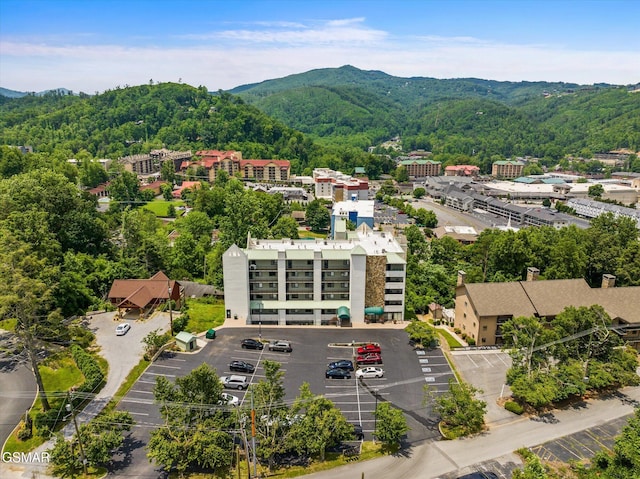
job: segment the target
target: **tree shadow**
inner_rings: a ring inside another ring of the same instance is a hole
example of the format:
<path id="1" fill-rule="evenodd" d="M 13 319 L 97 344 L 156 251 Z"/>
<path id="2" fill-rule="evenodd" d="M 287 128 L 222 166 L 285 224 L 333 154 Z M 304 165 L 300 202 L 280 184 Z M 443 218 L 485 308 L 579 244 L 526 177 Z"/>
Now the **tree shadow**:
<path id="1" fill-rule="evenodd" d="M 112 458 L 107 467 L 110 472 L 119 475 L 116 473 L 123 470 L 132 465 L 133 457 L 133 452 L 138 449 L 142 448 L 146 445 L 144 442 L 129 435 L 124 438 L 123 443 L 116 454 Z"/>
<path id="2" fill-rule="evenodd" d="M 540 422 L 548 424 L 556 424 L 560 422 L 555 416 L 553 413 L 549 412 L 550 413 L 539 414 L 541 415 L 531 417 L 530 420 L 536 422 Z"/>

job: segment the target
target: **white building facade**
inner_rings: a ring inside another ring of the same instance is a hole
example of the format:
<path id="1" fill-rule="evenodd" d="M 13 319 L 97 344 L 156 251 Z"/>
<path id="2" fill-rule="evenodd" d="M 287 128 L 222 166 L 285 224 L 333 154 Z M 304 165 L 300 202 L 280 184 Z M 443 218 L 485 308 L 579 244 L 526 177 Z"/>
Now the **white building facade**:
<path id="1" fill-rule="evenodd" d="M 349 322 L 355 326 L 371 321 L 403 321 L 406 277 L 406 252 L 390 233 L 374 232 L 364 224 L 355 231 L 349 232 L 348 239 L 336 240 L 317 239 L 313 240 L 261 240 L 249 238 L 246 250 L 233 245 L 223 255 L 224 292 L 227 317 L 233 317 L 251 324 L 306 325 L 325 325 Z"/>

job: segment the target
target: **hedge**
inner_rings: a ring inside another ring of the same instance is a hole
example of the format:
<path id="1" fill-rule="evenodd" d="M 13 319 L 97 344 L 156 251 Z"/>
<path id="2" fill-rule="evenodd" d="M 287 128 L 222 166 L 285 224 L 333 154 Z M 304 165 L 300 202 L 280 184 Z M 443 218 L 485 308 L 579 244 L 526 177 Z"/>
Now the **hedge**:
<path id="1" fill-rule="evenodd" d="M 72 355 L 78 367 L 85 377 L 85 381 L 81 385 L 76 388 L 76 391 L 83 392 L 95 392 L 104 381 L 104 375 L 98 363 L 94 357 L 79 346 L 74 344 L 71 348 Z"/>
<path id="2" fill-rule="evenodd" d="M 518 415 L 520 415 L 524 412 L 524 408 L 519 404 L 515 402 L 511 401 L 507 401 L 504 406 L 505 409 L 509 411 Z"/>

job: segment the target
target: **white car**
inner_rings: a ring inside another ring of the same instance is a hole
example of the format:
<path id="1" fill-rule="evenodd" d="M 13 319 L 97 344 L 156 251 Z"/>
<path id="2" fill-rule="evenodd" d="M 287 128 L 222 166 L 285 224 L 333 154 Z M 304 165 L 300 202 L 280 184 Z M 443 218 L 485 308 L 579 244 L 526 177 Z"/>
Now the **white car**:
<path id="1" fill-rule="evenodd" d="M 236 396 L 226 393 L 223 392 L 221 396 L 222 396 L 222 404 L 227 405 L 233 406 L 237 406 L 239 403 L 239 398 Z"/>
<path id="2" fill-rule="evenodd" d="M 382 378 L 384 375 L 384 370 L 379 367 L 367 367 L 356 370 L 356 374 L 356 378 Z"/>
<path id="3" fill-rule="evenodd" d="M 117 326 L 115 331 L 117 336 L 121 336 L 124 335 L 130 330 L 131 326 L 127 323 L 122 323 Z"/>

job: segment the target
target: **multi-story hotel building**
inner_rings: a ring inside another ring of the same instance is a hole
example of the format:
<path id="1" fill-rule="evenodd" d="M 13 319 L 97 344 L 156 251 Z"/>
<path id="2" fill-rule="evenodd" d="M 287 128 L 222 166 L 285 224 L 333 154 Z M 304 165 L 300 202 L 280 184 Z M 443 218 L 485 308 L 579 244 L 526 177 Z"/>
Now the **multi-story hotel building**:
<path id="1" fill-rule="evenodd" d="M 497 161 L 493 163 L 492 168 L 492 176 L 499 178 L 512 179 L 521 176 L 524 168 L 524 163 L 519 161 L 505 160 L 503 161 Z"/>
<path id="2" fill-rule="evenodd" d="M 183 162 L 180 168 L 184 172 L 189 166 L 203 166 L 208 173 L 208 177 L 209 181 L 214 181 L 219 170 L 224 170 L 231 176 L 238 174 L 244 179 L 259 181 L 273 182 L 280 181 L 288 181 L 290 174 L 290 162 L 286 160 L 260 159 L 242 159 L 242 152 L 234 151 L 205 150 L 196 152 L 197 156 L 201 157 L 201 160 L 193 162 Z"/>
<path id="3" fill-rule="evenodd" d="M 224 291 L 227 317 L 233 317 L 251 324 L 310 325 L 328 325 L 339 321 L 358 325 L 373 320 L 403 320 L 406 267 L 405 251 L 390 233 L 375 232 L 365 224 L 348 234 L 347 239 L 337 240 L 318 239 L 314 240 L 268 240 L 248 238 L 247 248 L 242 249 L 233 244 L 223 255 Z"/>
<path id="4" fill-rule="evenodd" d="M 424 159 L 408 159 L 406 160 L 400 161 L 399 165 L 405 167 L 409 176 L 416 178 L 421 178 L 429 176 L 439 176 L 441 172 L 441 163 L 436 161 Z"/>
<path id="5" fill-rule="evenodd" d="M 368 200 L 368 188 L 369 186 L 367 178 L 354 178 L 339 171 L 335 171 L 328 168 L 317 168 L 313 170 L 313 175 L 315 194 L 315 198 L 322 198 L 337 202 L 350 200 L 354 198 L 360 200 Z"/>

